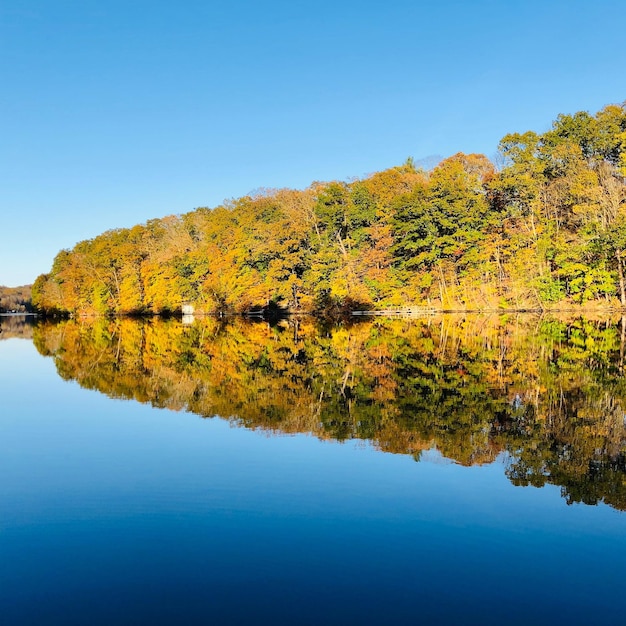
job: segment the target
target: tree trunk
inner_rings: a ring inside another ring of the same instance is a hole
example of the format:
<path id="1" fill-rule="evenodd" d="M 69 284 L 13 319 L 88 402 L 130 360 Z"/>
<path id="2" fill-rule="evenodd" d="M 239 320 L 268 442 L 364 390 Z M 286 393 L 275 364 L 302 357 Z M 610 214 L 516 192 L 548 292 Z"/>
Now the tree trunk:
<path id="1" fill-rule="evenodd" d="M 616 252 L 617 265 L 619 281 L 620 293 L 620 299 L 622 307 L 626 308 L 626 289 L 623 264 L 621 256 L 621 253 L 618 249 Z"/>
<path id="2" fill-rule="evenodd" d="M 619 371 L 622 372 L 624 371 L 624 348 L 626 344 L 626 316 L 622 315 L 622 334 L 619 346 Z"/>

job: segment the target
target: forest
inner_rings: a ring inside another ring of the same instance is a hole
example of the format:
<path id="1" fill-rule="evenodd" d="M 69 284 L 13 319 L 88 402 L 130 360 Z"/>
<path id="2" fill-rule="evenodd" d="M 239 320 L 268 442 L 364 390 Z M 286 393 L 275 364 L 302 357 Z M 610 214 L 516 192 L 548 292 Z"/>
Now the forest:
<path id="1" fill-rule="evenodd" d="M 305 190 L 267 189 L 209 208 L 199 208 L 183 215 L 169 216 L 129 228 L 111 230 L 57 254 L 50 272 L 37 278 L 33 286 L 33 303 L 42 313 L 75 315 L 158 314 L 180 311 L 183 303 L 190 303 L 197 312 L 239 313 L 270 308 L 309 312 L 325 312 L 422 306 L 437 310 L 539 310 L 578 307 L 617 309 L 626 308 L 626 105 L 608 105 L 596 113 L 560 114 L 547 132 L 510 133 L 501 140 L 496 164 L 481 154 L 456 154 L 424 172 L 409 158 L 404 164 L 352 181 L 314 182 Z"/>
<path id="2" fill-rule="evenodd" d="M 32 311 L 31 298 L 31 285 L 16 287 L 8 287 L 0 285 L 0 313 L 23 313 Z"/>

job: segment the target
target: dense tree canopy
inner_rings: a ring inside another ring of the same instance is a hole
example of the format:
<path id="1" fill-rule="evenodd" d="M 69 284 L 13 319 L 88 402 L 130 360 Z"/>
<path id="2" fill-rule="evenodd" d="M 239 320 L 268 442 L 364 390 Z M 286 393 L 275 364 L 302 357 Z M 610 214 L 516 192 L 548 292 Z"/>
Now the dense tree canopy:
<path id="1" fill-rule="evenodd" d="M 31 298 L 31 285 L 25 285 L 21 287 L 6 287 L 0 284 L 0 313 L 27 313 L 32 311 Z"/>
<path id="2" fill-rule="evenodd" d="M 315 183 L 305 190 L 264 190 L 212 209 L 202 208 L 180 216 L 170 216 L 128 229 L 113 230 L 58 253 L 50 273 L 39 277 L 33 287 L 33 303 L 43 311 L 79 314 L 157 313 L 178 310 L 188 300 L 200 311 L 244 311 L 273 304 L 294 310 L 421 305 L 444 309 L 543 308 L 556 305 L 588 304 L 626 307 L 626 108 L 625 104 L 607 106 L 595 115 L 584 112 L 559 116 L 546 134 L 529 132 L 506 135 L 500 145 L 503 165 L 499 172 L 485 156 L 457 154 L 441 162 L 429 172 L 416 169 L 411 158 L 404 164 L 353 182 Z"/>
<path id="3" fill-rule="evenodd" d="M 12 287 L 0 286 L 0 313 L 23 313 L 32 311 L 31 300 L 31 285 L 26 286 Z"/>

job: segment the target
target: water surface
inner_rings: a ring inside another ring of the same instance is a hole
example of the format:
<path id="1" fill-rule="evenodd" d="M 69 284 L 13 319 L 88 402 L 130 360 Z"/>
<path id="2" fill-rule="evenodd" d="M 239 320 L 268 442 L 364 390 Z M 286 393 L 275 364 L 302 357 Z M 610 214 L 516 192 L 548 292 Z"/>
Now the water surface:
<path id="1" fill-rule="evenodd" d="M 623 359 L 624 349 L 621 322 L 524 318 L 443 318 L 435 320 L 384 320 L 336 328 L 320 328 L 308 319 L 273 326 L 203 319 L 186 326 L 176 320 L 39 323 L 0 341 L 0 619 L 6 624 L 211 623 L 432 623 L 520 624 L 617 622 L 622 616 L 620 598 L 626 553 L 626 493 Z"/>

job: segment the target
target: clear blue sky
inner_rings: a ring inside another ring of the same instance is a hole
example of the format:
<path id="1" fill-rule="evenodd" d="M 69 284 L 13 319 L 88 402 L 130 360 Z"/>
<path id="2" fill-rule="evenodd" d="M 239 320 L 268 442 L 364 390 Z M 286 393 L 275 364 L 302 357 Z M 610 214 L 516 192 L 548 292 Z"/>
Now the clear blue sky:
<path id="1" fill-rule="evenodd" d="M 315 180 L 348 179 L 399 164 L 410 155 L 417 160 L 433 155 L 447 156 L 459 151 L 495 154 L 500 137 L 509 132 L 547 129 L 557 113 L 594 112 L 606 104 L 626 100 L 626 2 L 619 0 L 404 1 L 288 0 L 245 1 L 75 0 L 1 0 L 0 15 L 0 284 L 14 286 L 31 282 L 49 269 L 56 252 L 111 228 L 130 226 L 152 218 L 217 204 L 260 187 L 305 187 Z"/>

